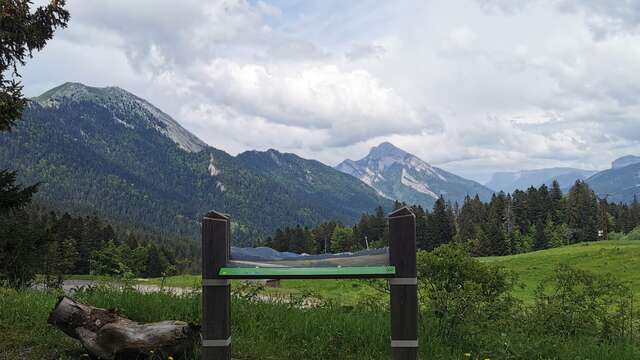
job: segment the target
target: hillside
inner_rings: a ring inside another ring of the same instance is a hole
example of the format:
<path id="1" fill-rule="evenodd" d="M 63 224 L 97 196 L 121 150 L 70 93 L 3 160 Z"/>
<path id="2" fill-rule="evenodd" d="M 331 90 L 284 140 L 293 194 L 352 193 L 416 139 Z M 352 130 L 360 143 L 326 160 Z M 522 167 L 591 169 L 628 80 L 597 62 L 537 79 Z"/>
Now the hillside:
<path id="1" fill-rule="evenodd" d="M 631 203 L 635 197 L 640 198 L 640 163 L 632 163 L 623 167 L 617 167 L 602 171 L 592 176 L 586 180 L 587 184 L 597 193 L 600 198 L 607 198 L 609 202 L 622 202 Z"/>
<path id="2" fill-rule="evenodd" d="M 74 83 L 66 83 L 32 100 L 13 132 L 0 134 L 0 168 L 10 168 L 18 171 L 21 183 L 43 182 L 35 200 L 65 211 L 89 213 L 94 212 L 119 222 L 138 225 L 161 233 L 198 237 L 200 217 L 208 210 L 214 209 L 231 214 L 237 244 L 247 244 L 271 234 L 275 228 L 293 224 L 314 225 L 327 220 L 336 220 L 351 224 L 364 212 L 371 212 L 377 206 L 391 207 L 391 201 L 383 198 L 363 183 L 328 166 L 290 154 L 280 154 L 273 151 L 245 153 L 237 158 L 204 143 L 152 104 L 120 88 L 96 88 Z M 279 160 L 267 164 L 253 158 L 275 157 Z"/>
<path id="3" fill-rule="evenodd" d="M 640 296 L 640 240 L 617 240 L 611 241 L 589 242 L 545 250 L 509 256 L 480 258 L 481 261 L 503 266 L 517 274 L 520 282 L 525 285 L 525 288 L 516 287 L 514 294 L 521 299 L 530 300 L 537 285 L 542 280 L 551 276 L 554 269 L 557 265 L 563 263 L 574 266 L 579 269 L 591 271 L 602 274 L 611 274 L 617 279 L 627 282 L 637 296 Z"/>
<path id="4" fill-rule="evenodd" d="M 388 198 L 405 202 L 409 204 L 418 204 L 430 210 L 437 199 L 442 195 L 446 200 L 462 202 L 467 195 L 472 197 L 478 194 L 482 200 L 486 201 L 490 198 L 493 192 L 484 186 L 474 181 L 466 179 L 433 166 L 415 156 L 400 149 L 389 143 L 385 142 L 371 149 L 367 156 L 359 160 L 355 161 L 348 159 L 337 165 L 336 169 L 359 179 L 377 190 L 379 194 Z"/>
<path id="5" fill-rule="evenodd" d="M 631 155 L 627 155 L 617 159 L 612 162 L 611 168 L 614 169 L 622 168 L 630 165 L 640 163 L 640 158 L 639 156 Z"/>
<path id="6" fill-rule="evenodd" d="M 574 184 L 576 180 L 583 180 L 596 173 L 596 171 L 585 170 L 572 168 L 543 168 L 545 169 L 526 170 L 510 172 L 495 172 L 489 182 L 484 185 L 496 191 L 502 191 L 510 193 L 517 189 L 524 191 L 532 186 L 538 187 L 544 184 L 551 188 L 552 181 L 556 179 L 562 189 L 568 189 Z"/>

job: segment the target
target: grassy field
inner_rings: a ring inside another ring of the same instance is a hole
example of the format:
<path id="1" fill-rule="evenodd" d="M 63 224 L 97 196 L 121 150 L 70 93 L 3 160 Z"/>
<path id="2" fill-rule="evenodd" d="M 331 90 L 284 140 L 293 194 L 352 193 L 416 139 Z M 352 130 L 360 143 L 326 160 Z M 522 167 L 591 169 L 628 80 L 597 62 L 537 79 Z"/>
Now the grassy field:
<path id="1" fill-rule="evenodd" d="M 389 359 L 389 317 L 384 307 L 377 310 L 359 305 L 362 300 L 370 297 L 386 298 L 362 280 L 317 280 L 286 280 L 277 288 L 264 288 L 265 294 L 278 294 L 299 299 L 306 296 L 326 299 L 325 305 L 315 308 L 299 308 L 290 304 L 279 304 L 235 298 L 233 302 L 233 355 L 235 359 L 303 359 L 307 360 L 335 358 L 338 353 L 341 359 Z M 573 336 L 569 338 L 527 333 L 527 326 L 516 322 L 508 325 L 470 330 L 467 337 L 457 339 L 441 335 L 433 314 L 427 313 L 420 316 L 421 359 L 640 359 L 640 346 L 623 339 L 603 341 L 590 337 Z M 608 273 L 628 283 L 636 294 L 640 294 L 640 241 L 617 240 L 582 244 L 512 256 L 480 258 L 484 262 L 503 266 L 517 274 L 524 287 L 515 289 L 515 296 L 529 301 L 537 284 L 543 279 L 552 275 L 553 270 L 560 262 L 604 274 Z M 83 353 L 80 345 L 46 323 L 47 316 L 61 293 L 52 291 L 27 290 L 19 291 L 0 288 L 0 359 L 76 359 Z M 78 292 L 74 297 L 82 302 L 105 308 L 116 308 L 123 314 L 137 321 L 154 321 L 172 319 L 200 322 L 200 299 L 197 292 L 189 292 L 181 295 L 165 292 L 146 294 L 103 286 Z M 135 279 L 137 283 L 178 287 L 200 287 L 200 276 L 176 276 L 163 279 Z M 111 283 L 115 280 L 106 277 L 75 276 L 71 278 Z M 234 281 L 235 290 L 243 285 Z"/>
<path id="2" fill-rule="evenodd" d="M 389 319 L 387 311 L 372 311 L 336 306 L 306 309 L 234 298 L 232 316 L 233 358 L 242 360 L 273 359 L 386 359 L 390 358 L 389 343 Z M 512 329 L 507 335 L 504 329 L 496 328 L 485 329 L 472 339 L 455 339 L 438 335 L 434 319 L 427 314 L 422 316 L 419 323 L 420 343 L 420 358 L 425 359 L 626 359 L 638 359 L 640 355 L 638 346 L 625 341 L 598 341 L 592 338 L 562 338 L 551 336 L 534 336 Z M 0 288 L 0 359 L 78 359 L 83 352 L 78 343 L 46 323 L 48 313 L 55 304 L 58 293 L 34 290 L 18 291 Z M 200 300 L 198 294 L 178 295 L 164 292 L 148 294 L 110 288 L 96 288 L 76 294 L 75 298 L 82 302 L 105 308 L 116 308 L 121 313 L 137 321 L 154 321 L 172 319 L 200 322 Z M 167 359 L 168 353 L 153 359 Z M 196 353 L 187 358 L 198 358 Z"/>
<path id="3" fill-rule="evenodd" d="M 533 293 L 538 283 L 544 279 L 549 277 L 556 266 L 562 263 L 570 265 L 583 270 L 587 270 L 602 274 L 609 274 L 613 277 L 625 282 L 634 292 L 636 296 L 640 296 L 640 241 L 634 240 L 617 240 L 615 241 L 606 241 L 582 243 L 563 247 L 509 256 L 480 258 L 481 261 L 503 266 L 517 275 L 522 287 L 515 288 L 514 295 L 523 300 L 528 301 L 533 297 Z"/>
<path id="4" fill-rule="evenodd" d="M 627 283 L 638 297 L 640 294 L 640 240 L 615 240 L 583 243 L 540 251 L 508 256 L 479 258 L 480 261 L 502 266 L 516 274 L 519 284 L 513 293 L 516 297 L 527 302 L 532 299 L 535 288 L 542 280 L 551 276 L 552 272 L 557 265 L 563 263 L 574 266 L 581 269 L 603 274 L 609 273 L 613 276 Z M 362 280 L 316 280 L 312 281 L 304 280 L 282 280 L 279 288 L 266 289 L 268 293 L 286 295 L 315 294 L 322 298 L 344 305 L 356 305 L 364 295 L 376 294 L 372 289 L 364 284 Z M 200 287 L 200 275 L 182 275 L 164 278 L 146 279 L 136 279 L 141 283 L 179 287 Z"/>

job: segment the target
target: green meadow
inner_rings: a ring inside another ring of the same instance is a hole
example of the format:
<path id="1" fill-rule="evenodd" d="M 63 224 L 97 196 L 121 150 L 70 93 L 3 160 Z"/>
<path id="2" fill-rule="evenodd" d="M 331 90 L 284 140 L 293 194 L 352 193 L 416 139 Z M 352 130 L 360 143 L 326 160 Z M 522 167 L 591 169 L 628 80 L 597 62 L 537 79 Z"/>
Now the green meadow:
<path id="1" fill-rule="evenodd" d="M 562 247 L 508 256 L 479 258 L 481 261 L 502 266 L 515 274 L 520 284 L 514 290 L 514 295 L 522 300 L 530 301 L 536 287 L 541 281 L 550 277 L 555 267 L 560 264 L 566 264 L 582 270 L 586 270 L 601 274 L 607 274 L 625 283 L 630 287 L 636 296 L 640 295 L 640 240 L 613 240 L 611 241 L 588 242 Z"/>
<path id="2" fill-rule="evenodd" d="M 327 280 L 285 280 L 276 288 L 248 285 L 235 282 L 232 312 L 233 359 L 333 359 L 339 353 L 342 359 L 389 359 L 389 315 L 386 307 L 383 281 Z M 448 320 L 424 305 L 419 320 L 420 354 L 422 359 L 639 359 L 638 318 L 632 316 L 632 333 L 623 336 L 613 335 L 602 336 L 587 330 L 568 335 L 545 331 L 544 313 L 534 316 L 534 307 L 516 307 L 513 314 L 503 319 L 482 319 L 470 316 L 451 328 Z M 640 241 L 617 240 L 581 244 L 512 256 L 479 258 L 482 265 L 498 265 L 517 275 L 519 285 L 511 293 L 524 304 L 534 303 L 534 290 L 541 281 L 552 276 L 558 264 L 567 264 L 577 268 L 620 279 L 638 296 L 640 267 Z M 84 353 L 79 343 L 46 323 L 47 316 L 61 294 L 60 290 L 17 290 L 0 288 L 0 359 L 77 359 Z M 112 279 L 93 277 L 100 285 L 80 290 L 74 296 L 78 301 L 104 308 L 114 308 L 131 319 L 144 322 L 174 319 L 199 323 L 200 317 L 200 297 L 197 291 L 178 294 L 167 291 L 140 293 L 129 287 L 111 287 Z M 178 276 L 161 279 L 137 279 L 138 283 L 176 287 L 199 287 L 199 276 Z M 280 295 L 289 299 L 289 303 L 271 303 L 256 295 L 271 296 Z M 308 297 L 322 299 L 321 305 L 309 307 L 299 305 Z M 156 359 L 180 358 L 180 354 L 157 354 Z M 199 358 L 196 353 L 185 355 L 186 359 Z"/>
<path id="3" fill-rule="evenodd" d="M 549 278 L 557 265 L 562 264 L 570 265 L 579 269 L 591 271 L 601 274 L 608 274 L 626 283 L 636 295 L 640 295 L 640 240 L 609 240 L 611 241 L 587 242 L 561 247 L 515 255 L 496 257 L 483 257 L 477 258 L 482 262 L 494 264 L 505 268 L 516 275 L 518 285 L 514 290 L 514 295 L 518 298 L 527 302 L 531 300 L 538 284 L 543 280 Z M 374 294 L 374 290 L 361 280 L 281 280 L 278 288 L 265 288 L 266 292 L 275 294 L 290 295 L 316 294 L 322 298 L 345 305 L 356 305 L 363 296 Z M 201 283 L 199 275 L 182 275 L 164 278 L 140 279 L 134 280 L 139 283 L 169 286 L 174 287 L 190 287 L 199 288 Z M 79 276 L 83 279 L 97 279 L 93 277 Z"/>

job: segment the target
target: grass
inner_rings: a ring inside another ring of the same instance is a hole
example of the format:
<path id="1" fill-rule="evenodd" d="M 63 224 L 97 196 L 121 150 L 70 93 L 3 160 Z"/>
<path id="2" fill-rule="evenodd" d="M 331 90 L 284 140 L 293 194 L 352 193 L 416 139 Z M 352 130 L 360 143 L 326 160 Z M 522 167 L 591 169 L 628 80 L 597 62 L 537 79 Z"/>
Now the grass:
<path id="1" fill-rule="evenodd" d="M 626 282 L 638 297 L 640 297 L 640 240 L 612 240 L 609 241 L 590 242 L 516 255 L 497 257 L 490 257 L 478 258 L 481 261 L 503 266 L 518 276 L 519 285 L 514 292 L 515 297 L 528 302 L 532 299 L 535 288 L 542 280 L 551 276 L 554 269 L 559 263 L 565 263 L 581 269 L 603 274 L 609 273 L 622 281 Z M 375 293 L 361 280 L 281 280 L 279 288 L 266 289 L 268 293 L 286 296 L 290 295 L 315 294 L 319 297 L 339 304 L 352 306 L 358 304 L 363 295 L 371 295 Z M 164 278 L 144 279 L 136 279 L 141 283 L 159 285 L 164 281 L 164 286 L 199 288 L 201 283 L 200 275 L 182 275 Z"/>
<path id="2" fill-rule="evenodd" d="M 264 288 L 267 294 L 297 297 L 312 296 L 327 300 L 328 305 L 310 309 L 301 309 L 285 304 L 261 303 L 235 298 L 232 306 L 233 352 L 234 359 L 303 359 L 308 360 L 334 358 L 349 359 L 389 359 L 389 317 L 385 309 L 374 311 L 366 306 L 359 306 L 362 299 L 383 296 L 362 280 L 282 280 L 280 288 Z M 421 359 L 640 359 L 640 345 L 622 340 L 603 341 L 587 337 L 558 338 L 553 336 L 527 334 L 518 323 L 507 328 L 478 329 L 472 339 L 454 339 L 438 335 L 437 321 L 429 313 L 420 318 Z M 640 294 L 640 241 L 617 240 L 586 243 L 512 256 L 479 258 L 484 262 L 503 266 L 517 274 L 523 286 L 513 293 L 526 302 L 532 299 L 533 291 L 539 282 L 551 276 L 555 267 L 561 263 L 604 274 L 609 273 L 628 284 L 636 294 Z M 18 291 L 0 288 L 0 359 L 76 359 L 83 352 L 78 343 L 46 324 L 48 314 L 60 293 L 34 290 Z M 125 315 L 137 321 L 156 321 L 170 319 L 200 322 L 200 298 L 196 292 L 178 295 L 165 292 L 146 294 L 106 287 L 99 287 L 75 295 L 79 301 L 105 308 L 116 308 Z M 159 279 L 136 279 L 138 283 L 169 286 L 200 288 L 199 275 L 184 275 Z M 107 277 L 75 276 L 71 278 L 109 282 L 114 280 Z M 463 357 L 463 353 L 472 353 L 469 358 Z"/>
<path id="3" fill-rule="evenodd" d="M 481 261 L 502 266 L 516 274 L 521 285 L 514 290 L 514 295 L 525 301 L 529 301 L 533 298 L 533 294 L 536 287 L 542 280 L 551 276 L 553 271 L 558 264 L 562 263 L 570 265 L 580 269 L 602 274 L 608 274 L 626 283 L 632 290 L 636 296 L 640 296 L 640 241 L 627 240 L 590 242 L 516 255 L 499 257 L 490 257 L 480 258 Z"/>
<path id="4" fill-rule="evenodd" d="M 280 304 L 261 303 L 235 297 L 232 307 L 233 358 L 241 360 L 266 359 L 386 359 L 390 358 L 389 339 L 390 320 L 387 311 L 370 311 L 332 305 L 313 309 L 302 309 Z M 420 357 L 426 359 L 467 359 L 462 354 L 471 353 L 470 359 L 637 359 L 640 355 L 637 346 L 623 341 L 600 342 L 590 338 L 558 338 L 550 336 L 529 336 L 519 333 L 504 334 L 502 329 L 488 329 L 478 334 L 480 341 L 454 341 L 450 338 L 438 336 L 434 319 L 426 315 L 421 317 L 419 328 L 421 342 Z M 0 359 L 76 359 L 83 353 L 78 343 L 47 324 L 46 319 L 59 294 L 55 292 L 34 290 L 18 291 L 0 288 Z M 82 302 L 105 308 L 117 308 L 119 312 L 137 321 L 154 321 L 170 319 L 199 322 L 200 314 L 200 299 L 198 294 L 175 295 L 166 292 L 147 294 L 104 287 L 79 292 L 75 298 Z"/>

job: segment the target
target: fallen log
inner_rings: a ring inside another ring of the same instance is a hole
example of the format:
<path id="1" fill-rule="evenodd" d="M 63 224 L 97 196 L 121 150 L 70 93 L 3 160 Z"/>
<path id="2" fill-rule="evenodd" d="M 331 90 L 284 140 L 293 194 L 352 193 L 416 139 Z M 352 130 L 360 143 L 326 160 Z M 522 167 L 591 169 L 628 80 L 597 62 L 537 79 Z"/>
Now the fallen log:
<path id="1" fill-rule="evenodd" d="M 101 359 L 138 359 L 161 354 L 175 356 L 192 353 L 200 340 L 200 330 L 199 326 L 181 321 L 164 321 L 153 323 L 139 323 L 131 320 L 119 314 L 113 309 L 103 309 L 83 304 L 62 295 L 49 315 L 48 322 L 62 331 L 69 336 L 78 339 L 91 357 Z"/>

